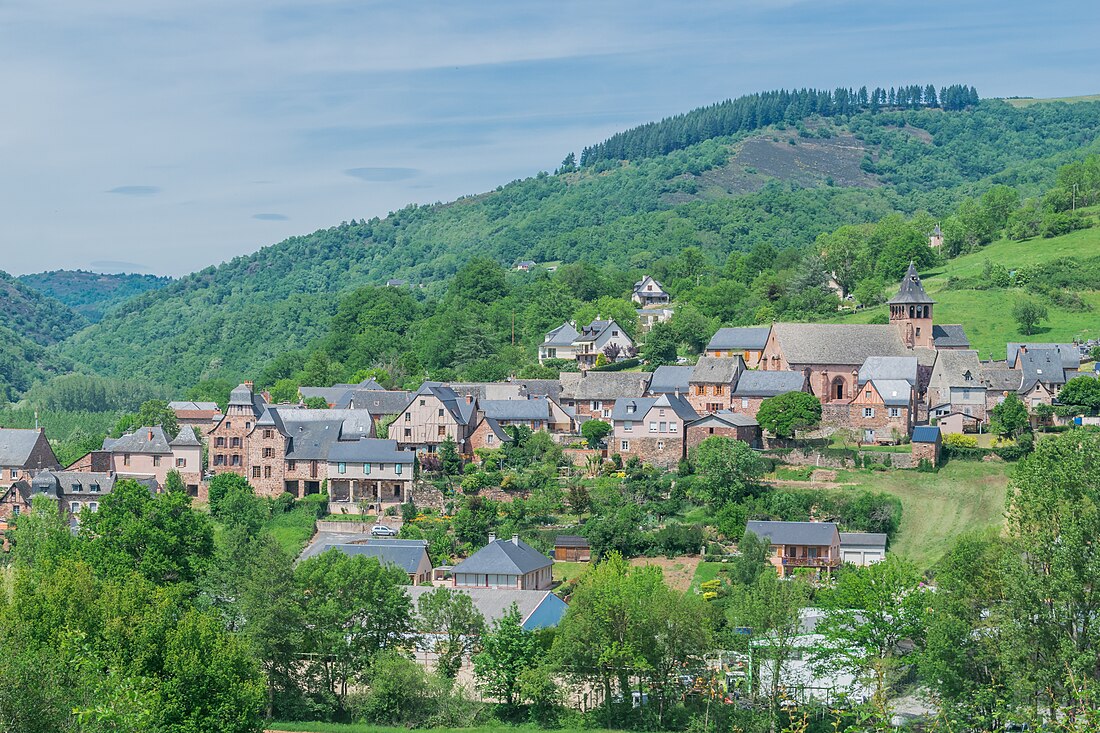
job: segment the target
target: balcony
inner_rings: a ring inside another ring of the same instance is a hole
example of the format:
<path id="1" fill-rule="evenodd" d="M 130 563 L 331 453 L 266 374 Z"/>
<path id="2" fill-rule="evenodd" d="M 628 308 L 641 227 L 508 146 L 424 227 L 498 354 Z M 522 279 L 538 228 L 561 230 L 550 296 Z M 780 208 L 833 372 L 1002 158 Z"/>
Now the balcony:
<path id="1" fill-rule="evenodd" d="M 818 557 L 789 557 L 785 556 L 781 558 L 783 566 L 788 567 L 804 567 L 827 568 L 835 568 L 840 566 L 840 558 Z"/>

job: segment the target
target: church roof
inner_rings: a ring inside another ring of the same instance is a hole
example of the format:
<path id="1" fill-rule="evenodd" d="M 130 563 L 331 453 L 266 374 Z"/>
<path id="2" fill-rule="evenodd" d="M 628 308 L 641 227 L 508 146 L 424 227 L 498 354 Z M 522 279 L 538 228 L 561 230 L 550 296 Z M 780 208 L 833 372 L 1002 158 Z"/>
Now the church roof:
<path id="1" fill-rule="evenodd" d="M 912 261 L 902 281 L 897 295 L 888 302 L 892 305 L 907 304 L 934 304 L 933 300 L 928 296 L 921 283 L 919 275 Z"/>

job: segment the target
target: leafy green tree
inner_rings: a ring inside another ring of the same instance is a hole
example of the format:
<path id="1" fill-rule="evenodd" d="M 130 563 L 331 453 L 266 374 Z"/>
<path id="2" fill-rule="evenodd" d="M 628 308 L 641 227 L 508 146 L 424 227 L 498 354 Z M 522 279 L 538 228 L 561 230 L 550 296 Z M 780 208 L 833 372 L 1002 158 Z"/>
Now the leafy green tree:
<path id="1" fill-rule="evenodd" d="M 218 513 L 218 507 L 222 499 L 232 492 L 255 493 L 245 477 L 229 472 L 224 472 L 216 475 L 208 481 L 208 502 L 214 515 Z"/>
<path id="2" fill-rule="evenodd" d="M 432 638 L 434 642 L 430 650 L 437 655 L 437 669 L 442 676 L 451 679 L 456 678 L 465 658 L 471 654 L 485 628 L 485 619 L 474 605 L 470 595 L 443 586 L 421 596 L 418 602 L 418 621 L 419 629 L 424 638 Z"/>
<path id="3" fill-rule="evenodd" d="M 177 470 L 173 469 L 167 473 L 164 486 L 165 492 L 185 492 L 185 485 L 181 475 Z"/>
<path id="4" fill-rule="evenodd" d="M 169 408 L 167 402 L 163 400 L 149 400 L 142 404 L 137 413 L 122 416 L 116 425 L 114 431 L 114 436 L 118 437 L 127 432 L 142 427 L 162 427 L 170 439 L 174 438 L 179 432 L 178 420 L 174 411 Z"/>
<path id="5" fill-rule="evenodd" d="M 789 392 L 762 400 L 756 419 L 762 427 L 778 437 L 792 438 L 797 430 L 814 428 L 821 420 L 821 404 L 819 398 L 804 392 Z"/>
<path id="6" fill-rule="evenodd" d="M 672 324 L 659 322 L 655 324 L 646 335 L 643 354 L 649 363 L 656 366 L 675 363 L 677 355 L 677 340 Z"/>
<path id="7" fill-rule="evenodd" d="M 1013 306 L 1012 314 L 1020 328 L 1021 333 L 1025 335 L 1031 335 L 1035 333 L 1040 322 L 1048 317 L 1048 311 L 1045 305 L 1031 298 L 1023 298 Z"/>
<path id="8" fill-rule="evenodd" d="M 1073 406 L 1078 406 L 1092 413 L 1100 410 L 1100 380 L 1092 377 L 1083 376 L 1070 379 L 1058 394 L 1058 401 L 1064 405 Z"/>
<path id="9" fill-rule="evenodd" d="M 453 523 L 455 535 L 459 541 L 477 547 L 481 547 L 486 543 L 489 533 L 495 530 L 499 521 L 499 508 L 497 502 L 476 495 L 466 497 L 463 505 L 454 516 Z"/>
<path id="10" fill-rule="evenodd" d="M 295 569 L 295 581 L 301 602 L 302 642 L 299 652 L 310 656 L 305 664 L 305 679 L 316 686 L 311 691 L 325 699 L 335 699 L 337 711 L 342 711 L 349 689 L 353 684 L 364 681 L 375 658 L 384 650 L 401 648 L 411 630 L 412 603 L 401 587 L 407 583 L 405 572 L 391 566 L 382 567 L 375 558 L 351 557 L 332 549 L 300 562 Z"/>
<path id="11" fill-rule="evenodd" d="M 922 578 L 915 566 L 892 553 L 884 561 L 867 567 L 847 568 L 838 573 L 836 586 L 823 596 L 825 615 L 815 630 L 825 638 L 817 660 L 818 665 L 848 671 L 873 690 L 872 710 L 884 723 L 890 719 L 888 692 L 918 658 L 909 642 L 919 648 L 923 641 L 928 601 L 921 587 Z"/>
<path id="12" fill-rule="evenodd" d="M 208 565 L 213 553 L 213 531 L 209 518 L 193 510 L 189 496 L 182 492 L 164 493 L 153 497 L 148 488 L 130 479 L 119 479 L 114 485 L 112 492 L 101 498 L 98 511 L 82 514 L 80 532 L 82 550 L 96 571 L 108 577 L 122 575 L 134 571 L 157 584 L 194 582 Z"/>
<path id="13" fill-rule="evenodd" d="M 592 419 L 582 424 L 581 429 L 581 433 L 591 449 L 598 449 L 602 442 L 612 431 L 612 426 L 608 423 L 600 420 Z"/>
<path id="14" fill-rule="evenodd" d="M 753 493 L 758 487 L 759 479 L 764 475 L 764 464 L 756 453 L 747 443 L 723 436 L 711 436 L 702 441 L 695 450 L 692 460 L 696 471 L 696 478 L 692 489 L 710 508 L 719 509 L 729 503 L 736 502 Z"/>
<path id="15" fill-rule="evenodd" d="M 630 300 L 608 296 L 602 296 L 594 302 L 581 304 L 574 316 L 578 329 L 596 319 L 613 320 L 633 339 L 637 333 L 638 317 L 635 306 Z"/>
<path id="16" fill-rule="evenodd" d="M 277 404 L 296 404 L 299 400 L 299 382 L 292 378 L 284 378 L 278 380 L 270 387 L 269 391 L 273 402 Z"/>
<path id="17" fill-rule="evenodd" d="M 1026 406 L 1015 393 L 1009 392 L 1003 401 L 994 407 L 991 413 L 990 430 L 1001 437 L 1018 437 L 1030 430 L 1030 420 Z"/>
<path id="18" fill-rule="evenodd" d="M 584 514 L 590 510 L 592 505 L 591 496 L 587 488 L 582 481 L 571 482 L 566 491 L 566 501 L 570 509 L 579 522 Z"/>
<path id="19" fill-rule="evenodd" d="M 462 474 L 462 459 L 457 450 L 457 446 L 453 438 L 448 435 L 440 445 L 439 452 L 441 469 L 445 476 L 456 476 Z"/>
<path id="20" fill-rule="evenodd" d="M 541 650 L 535 635 L 522 627 L 522 618 L 516 604 L 512 603 L 504 615 L 494 621 L 481 640 L 481 650 L 473 658 L 479 687 L 488 695 L 511 707 L 518 702 L 521 677 L 525 671 L 539 664 Z"/>
<path id="21" fill-rule="evenodd" d="M 224 411 L 227 407 L 230 393 L 236 385 L 226 379 L 215 378 L 198 381 L 187 393 L 187 400 L 199 402 L 214 402 Z"/>
<path id="22" fill-rule="evenodd" d="M 314 396 L 305 399 L 304 406 L 309 409 L 328 409 L 329 405 L 325 398 L 318 396 Z"/>
<path id="23" fill-rule="evenodd" d="M 70 555 L 73 543 L 72 533 L 56 501 L 44 495 L 32 497 L 31 512 L 20 515 L 15 521 L 15 528 L 10 533 L 12 545 L 12 558 L 14 566 L 19 569 L 30 570 L 54 565 Z"/>

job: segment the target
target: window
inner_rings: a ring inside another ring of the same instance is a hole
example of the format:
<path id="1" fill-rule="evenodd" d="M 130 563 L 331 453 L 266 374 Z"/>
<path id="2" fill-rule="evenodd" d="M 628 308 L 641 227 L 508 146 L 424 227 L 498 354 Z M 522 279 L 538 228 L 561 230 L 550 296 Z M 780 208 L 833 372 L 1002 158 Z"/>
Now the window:
<path id="1" fill-rule="evenodd" d="M 245 426 L 246 430 L 250 430 L 251 428 L 251 423 L 250 421 L 246 421 Z"/>
<path id="2" fill-rule="evenodd" d="M 215 447 L 221 448 L 226 446 L 226 442 L 224 437 L 217 437 L 215 441 Z"/>
<path id="3" fill-rule="evenodd" d="M 659 450 L 663 450 L 665 446 L 665 444 L 663 440 L 659 440 L 658 442 L 657 440 L 657 449 Z"/>
<path id="4" fill-rule="evenodd" d="M 626 408 L 626 412 L 629 414 L 636 412 L 636 405 L 633 403 L 629 403 Z"/>
<path id="5" fill-rule="evenodd" d="M 441 437 L 446 435 L 446 427 L 442 425 L 440 425 L 437 429 L 437 435 Z"/>
<path id="6" fill-rule="evenodd" d="M 339 462 L 337 468 L 338 474 L 345 474 L 346 472 L 346 463 L 342 462 Z"/>
<path id="7" fill-rule="evenodd" d="M 18 475 L 18 470 L 14 468 L 10 469 L 10 476 L 12 479 L 16 479 Z"/>
<path id="8" fill-rule="evenodd" d="M 724 385 L 718 385 L 714 387 L 714 395 L 719 396 L 724 395 L 725 388 Z"/>
<path id="9" fill-rule="evenodd" d="M 270 429 L 265 429 L 263 432 L 263 438 L 266 439 L 270 439 L 273 437 L 273 433 L 274 431 Z"/>
<path id="10" fill-rule="evenodd" d="M 77 513 L 80 508 L 80 503 L 75 501 L 70 503 L 70 511 L 73 513 Z"/>
<path id="11" fill-rule="evenodd" d="M 874 408 L 866 407 L 863 410 L 863 418 L 873 418 L 875 413 Z"/>
<path id="12" fill-rule="evenodd" d="M 153 465 L 158 468 L 161 464 L 161 456 L 157 455 L 153 456 Z"/>
<path id="13" fill-rule="evenodd" d="M 659 417 L 665 417 L 665 410 L 663 409 L 659 409 Z"/>
<path id="14" fill-rule="evenodd" d="M 395 474 L 400 475 L 402 474 L 402 464 L 398 463 L 396 463 L 394 467 Z"/>
<path id="15" fill-rule="evenodd" d="M 364 474 L 369 475 L 371 472 L 371 463 L 364 463 L 363 468 L 363 470 Z"/>
<path id="16" fill-rule="evenodd" d="M 486 443 L 490 445 L 494 443 L 495 441 L 495 435 L 491 433 L 489 433 L 486 437 Z"/>
<path id="17" fill-rule="evenodd" d="M 241 459 L 240 455 L 233 455 L 231 458 L 231 465 L 236 466 L 241 466 Z"/>
<path id="18" fill-rule="evenodd" d="M 871 393 L 870 389 L 869 389 L 865 391 L 865 399 L 870 400 L 871 398 Z"/>
<path id="19" fill-rule="evenodd" d="M 254 466 L 252 469 L 252 478 L 260 478 L 261 474 L 261 468 L 258 466 Z"/>
<path id="20" fill-rule="evenodd" d="M 264 478 L 271 478 L 272 474 L 272 467 L 269 465 L 263 467 L 263 472 Z"/>
<path id="21" fill-rule="evenodd" d="M 72 489 L 74 493 L 79 493 L 82 491 L 82 487 L 79 483 L 76 483 L 72 484 Z"/>
<path id="22" fill-rule="evenodd" d="M 98 503 L 96 502 L 92 502 L 88 504 L 88 509 L 93 512 L 97 511 L 98 507 Z"/>
<path id="23" fill-rule="evenodd" d="M 264 458 L 272 458 L 274 454 L 274 449 L 271 447 L 265 447 L 262 454 Z"/>
<path id="24" fill-rule="evenodd" d="M 129 466 L 130 464 L 130 458 L 131 458 L 130 454 L 124 454 L 123 461 L 123 465 L 125 466 Z M 15 472 L 13 469 L 12 473 L 13 477 L 15 476 Z"/>
<path id="25" fill-rule="evenodd" d="M 410 412 L 406 412 L 404 418 L 405 422 L 410 422 L 411 420 L 411 414 Z"/>
<path id="26" fill-rule="evenodd" d="M 620 445 L 620 450 L 624 452 L 629 451 L 630 445 L 628 440 L 621 440 Z"/>
<path id="27" fill-rule="evenodd" d="M 701 396 L 705 394 L 705 385 L 695 385 L 694 391 L 696 396 Z"/>
<path id="28" fill-rule="evenodd" d="M 241 448 L 241 438 L 237 437 L 230 438 L 230 448 Z"/>
<path id="29" fill-rule="evenodd" d="M 441 408 L 437 410 L 437 415 L 440 419 L 444 417 L 444 410 L 445 409 Z"/>
<path id="30" fill-rule="evenodd" d="M 92 483 L 89 488 L 92 493 L 99 493 L 100 489 L 100 485 L 97 483 Z"/>
<path id="31" fill-rule="evenodd" d="M 673 433 L 677 433 L 678 431 L 678 423 L 674 422 L 670 422 L 669 425 L 669 432 Z"/>
<path id="32" fill-rule="evenodd" d="M 214 459 L 214 465 L 220 466 L 225 464 L 225 456 L 222 454 L 215 454 Z"/>
<path id="33" fill-rule="evenodd" d="M 232 424 L 230 421 L 226 421 L 225 423 L 225 427 L 228 429 L 232 428 Z"/>
<path id="34" fill-rule="evenodd" d="M 900 408 L 894 407 L 889 408 L 889 416 L 892 418 L 900 418 Z"/>
<path id="35" fill-rule="evenodd" d="M 742 398 L 741 401 L 741 405 L 742 409 L 747 409 L 749 406 L 749 399 L 747 398 Z"/>
<path id="36" fill-rule="evenodd" d="M 408 438 L 411 437 L 411 429 L 409 428 L 405 428 L 404 431 L 404 437 Z"/>
<path id="37" fill-rule="evenodd" d="M 419 402 L 419 406 L 423 407 L 424 406 L 426 405 L 426 401 L 424 399 L 420 399 Z"/>
<path id="38" fill-rule="evenodd" d="M 12 507 L 12 512 L 13 516 L 19 516 L 20 514 L 20 506 L 16 505 Z"/>
<path id="39" fill-rule="evenodd" d="M 175 466 L 178 468 L 183 467 L 186 465 L 186 459 L 184 458 L 177 458 L 175 462 Z"/>
<path id="40" fill-rule="evenodd" d="M 600 405 L 599 401 L 595 400 L 591 401 L 591 409 L 592 411 L 596 411 L 600 409 Z"/>
<path id="41" fill-rule="evenodd" d="M 617 337 L 619 336 L 619 332 L 617 330 L 613 330 L 612 333 L 612 337 Z"/>
<path id="42" fill-rule="evenodd" d="M 623 421 L 623 430 L 629 432 L 633 431 L 633 421 Z"/>
<path id="43" fill-rule="evenodd" d="M 664 420 L 659 423 L 659 432 L 663 433 L 668 431 L 667 430 L 667 424 Z"/>
<path id="44" fill-rule="evenodd" d="M 291 471 L 296 470 L 296 461 L 292 460 L 288 460 L 286 463 L 286 470 Z"/>
<path id="45" fill-rule="evenodd" d="M 649 425 L 649 432 L 652 433 L 656 433 L 657 431 L 657 422 L 650 422 Z"/>

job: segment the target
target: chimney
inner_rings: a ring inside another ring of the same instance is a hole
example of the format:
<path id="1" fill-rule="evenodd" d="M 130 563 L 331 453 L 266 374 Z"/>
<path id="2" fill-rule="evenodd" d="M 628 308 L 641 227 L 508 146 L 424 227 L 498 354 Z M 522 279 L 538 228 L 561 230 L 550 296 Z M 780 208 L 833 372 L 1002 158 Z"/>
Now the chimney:
<path id="1" fill-rule="evenodd" d="M 466 396 L 466 400 L 467 404 L 471 404 L 473 400 L 473 396 L 471 393 L 467 393 Z"/>
<path id="2" fill-rule="evenodd" d="M 496 541 L 496 535 L 494 532 L 490 532 L 488 536 L 488 540 L 490 544 Z"/>
<path id="3" fill-rule="evenodd" d="M 252 381 L 244 381 L 244 386 L 248 388 L 250 392 L 253 391 L 254 386 L 254 382 Z"/>
<path id="4" fill-rule="evenodd" d="M 519 542 L 519 535 L 517 534 L 513 534 L 512 538 L 512 542 L 513 544 L 518 546 Z"/>
<path id="5" fill-rule="evenodd" d="M 148 432 L 148 440 L 151 441 L 153 440 L 153 431 L 150 429 Z"/>

